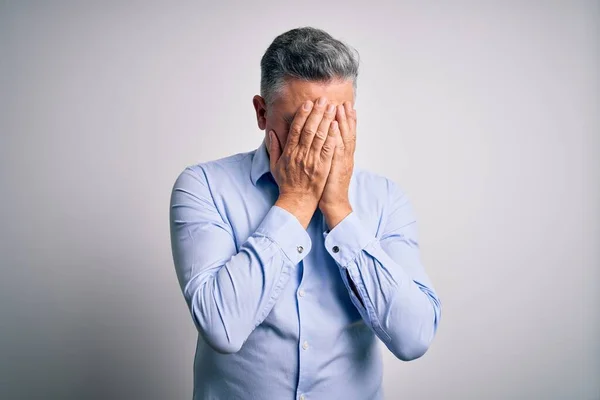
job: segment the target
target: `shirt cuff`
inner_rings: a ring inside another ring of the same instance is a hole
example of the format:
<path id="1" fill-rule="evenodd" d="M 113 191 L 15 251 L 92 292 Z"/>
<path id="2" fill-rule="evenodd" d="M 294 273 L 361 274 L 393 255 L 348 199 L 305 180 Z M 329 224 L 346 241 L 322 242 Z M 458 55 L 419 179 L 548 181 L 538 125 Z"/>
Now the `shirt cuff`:
<path id="1" fill-rule="evenodd" d="M 294 215 L 283 208 L 273 205 L 257 229 L 256 233 L 266 237 L 277 244 L 293 265 L 297 264 L 310 252 L 312 244 L 309 234 Z"/>
<path id="2" fill-rule="evenodd" d="M 354 260 L 358 255 L 368 244 L 377 239 L 366 231 L 355 211 L 353 211 L 348 215 L 332 229 L 323 233 L 325 240 L 325 247 L 334 260 L 341 266 L 345 268 L 348 264 Z"/>

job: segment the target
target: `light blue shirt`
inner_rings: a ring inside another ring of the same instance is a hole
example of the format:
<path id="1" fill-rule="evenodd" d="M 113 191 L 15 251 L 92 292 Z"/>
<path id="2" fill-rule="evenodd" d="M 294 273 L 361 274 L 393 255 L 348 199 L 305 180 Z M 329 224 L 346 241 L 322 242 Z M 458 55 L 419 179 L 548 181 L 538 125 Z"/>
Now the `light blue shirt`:
<path id="1" fill-rule="evenodd" d="M 377 338 L 400 360 L 411 360 L 424 355 L 434 337 L 441 315 L 440 301 L 421 263 L 414 210 L 405 193 L 390 179 L 355 167 L 349 189 L 352 212 L 329 232 L 321 212 L 317 209 L 307 229 L 290 213 L 274 204 L 278 197 L 278 188 L 271 173 L 264 139 L 258 149 L 187 167 L 178 177 L 173 187 L 170 210 L 172 252 L 179 282 L 194 322 L 199 332 L 194 364 L 194 399 L 267 399 L 282 400 L 341 399 L 348 400 L 382 399 L 382 361 Z"/>

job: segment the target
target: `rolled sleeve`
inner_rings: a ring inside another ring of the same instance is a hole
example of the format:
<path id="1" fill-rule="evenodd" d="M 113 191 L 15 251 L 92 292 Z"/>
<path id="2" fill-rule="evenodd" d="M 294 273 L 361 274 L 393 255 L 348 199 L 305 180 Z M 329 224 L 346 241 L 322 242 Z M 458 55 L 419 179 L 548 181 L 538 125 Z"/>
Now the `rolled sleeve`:
<path id="1" fill-rule="evenodd" d="M 310 251 L 312 246 L 312 242 L 308 233 L 294 215 L 282 208 L 274 205 L 271 208 L 255 232 L 268 238 L 278 246 L 290 261 L 294 265 L 298 264 Z"/>
<path id="2" fill-rule="evenodd" d="M 328 252 L 341 267 L 346 268 L 358 255 L 367 245 L 377 239 L 365 230 L 357 214 L 354 211 L 349 214 L 330 231 L 323 232 L 325 245 Z"/>

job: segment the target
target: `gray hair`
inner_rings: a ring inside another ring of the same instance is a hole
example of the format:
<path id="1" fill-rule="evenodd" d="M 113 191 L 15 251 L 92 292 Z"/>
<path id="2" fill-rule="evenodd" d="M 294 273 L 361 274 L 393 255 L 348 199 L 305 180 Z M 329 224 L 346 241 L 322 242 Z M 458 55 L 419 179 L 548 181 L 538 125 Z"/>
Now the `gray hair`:
<path id="1" fill-rule="evenodd" d="M 337 79 L 342 80 L 352 80 L 355 92 L 358 73 L 359 61 L 358 52 L 353 48 L 334 38 L 325 31 L 310 27 L 303 27 L 288 31 L 276 37 L 261 59 L 261 95 L 268 105 L 272 104 L 277 94 L 284 85 L 287 78 L 292 78 L 310 81 L 323 82 L 329 82 Z"/>

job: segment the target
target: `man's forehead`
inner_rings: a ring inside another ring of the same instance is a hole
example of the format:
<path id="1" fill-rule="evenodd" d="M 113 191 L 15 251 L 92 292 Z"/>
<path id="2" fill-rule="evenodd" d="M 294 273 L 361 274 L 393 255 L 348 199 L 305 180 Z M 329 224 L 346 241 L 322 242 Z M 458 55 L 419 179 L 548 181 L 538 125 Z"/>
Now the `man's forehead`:
<path id="1" fill-rule="evenodd" d="M 353 83 L 349 80 L 343 81 L 337 80 L 329 82 L 317 82 L 292 79 L 286 81 L 286 83 L 281 89 L 277 97 L 280 102 L 282 107 L 288 112 L 295 112 L 306 100 L 314 101 L 323 96 L 327 97 L 328 102 L 335 104 L 341 104 L 346 101 L 354 101 L 354 94 Z"/>

